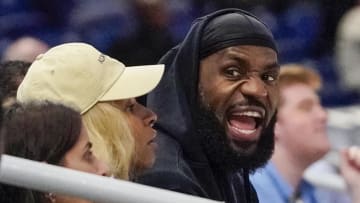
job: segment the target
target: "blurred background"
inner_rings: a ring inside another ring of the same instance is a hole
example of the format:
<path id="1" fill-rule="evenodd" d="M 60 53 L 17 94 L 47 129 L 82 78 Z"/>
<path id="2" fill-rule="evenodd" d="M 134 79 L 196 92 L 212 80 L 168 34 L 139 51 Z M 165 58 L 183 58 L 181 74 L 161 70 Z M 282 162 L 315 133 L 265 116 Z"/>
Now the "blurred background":
<path id="1" fill-rule="evenodd" d="M 65 42 L 80 41 L 90 43 L 105 53 L 122 61 L 127 65 L 155 64 L 164 53 L 183 39 L 190 26 L 192 21 L 198 17 L 221 8 L 236 7 L 252 12 L 265 22 L 273 32 L 279 47 L 280 63 L 301 63 L 317 70 L 323 78 L 324 86 L 320 93 L 322 101 L 329 111 L 330 116 L 329 125 L 329 133 L 335 149 L 355 143 L 360 143 L 360 19 L 359 0 L 279 0 L 275 1 L 263 0 L 99 0 L 0 0 L 0 55 L 2 60 L 17 59 L 18 55 L 27 55 L 31 61 L 39 53 L 43 52 L 49 47 Z"/>

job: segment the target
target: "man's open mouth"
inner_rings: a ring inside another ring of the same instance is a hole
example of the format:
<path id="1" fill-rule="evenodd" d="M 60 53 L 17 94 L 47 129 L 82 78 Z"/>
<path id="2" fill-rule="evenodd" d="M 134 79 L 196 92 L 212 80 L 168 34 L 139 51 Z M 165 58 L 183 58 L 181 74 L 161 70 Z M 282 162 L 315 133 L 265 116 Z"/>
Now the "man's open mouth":
<path id="1" fill-rule="evenodd" d="M 228 128 L 227 126 L 229 136 L 233 139 L 241 141 L 252 141 L 258 139 L 260 132 L 264 122 L 265 112 L 266 111 L 262 108 L 257 107 L 254 107 L 250 108 L 245 108 L 241 109 L 233 110 L 228 114 L 227 118 Z"/>

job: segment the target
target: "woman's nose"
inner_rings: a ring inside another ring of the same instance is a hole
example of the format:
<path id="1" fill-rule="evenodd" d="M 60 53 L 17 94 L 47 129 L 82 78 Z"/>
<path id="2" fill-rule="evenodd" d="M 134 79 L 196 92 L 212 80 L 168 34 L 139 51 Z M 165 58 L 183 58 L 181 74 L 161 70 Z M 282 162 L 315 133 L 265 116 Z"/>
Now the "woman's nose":
<path id="1" fill-rule="evenodd" d="M 98 168 L 97 172 L 98 170 L 97 174 L 103 176 L 110 176 L 110 170 L 108 165 L 104 162 L 100 160 L 98 160 Z"/>
<path id="2" fill-rule="evenodd" d="M 145 119 L 146 124 L 152 127 L 156 122 L 157 120 L 157 116 L 153 111 L 148 108 L 146 108 L 148 112 L 148 115 Z"/>

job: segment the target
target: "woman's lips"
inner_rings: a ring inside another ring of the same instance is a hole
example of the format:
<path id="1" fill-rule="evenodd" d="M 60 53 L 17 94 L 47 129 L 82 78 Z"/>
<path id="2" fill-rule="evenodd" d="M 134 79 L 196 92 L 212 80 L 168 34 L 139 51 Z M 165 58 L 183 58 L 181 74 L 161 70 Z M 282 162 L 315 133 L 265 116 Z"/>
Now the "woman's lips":
<path id="1" fill-rule="evenodd" d="M 154 147 L 157 147 L 156 138 L 157 134 L 156 131 L 154 131 L 153 136 L 151 140 L 149 140 L 148 145 L 150 145 Z"/>

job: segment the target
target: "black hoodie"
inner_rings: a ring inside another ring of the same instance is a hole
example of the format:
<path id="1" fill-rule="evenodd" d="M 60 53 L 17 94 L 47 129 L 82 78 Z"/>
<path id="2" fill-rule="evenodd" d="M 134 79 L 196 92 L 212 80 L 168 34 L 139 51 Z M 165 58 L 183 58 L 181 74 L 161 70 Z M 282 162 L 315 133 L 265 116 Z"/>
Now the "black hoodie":
<path id="1" fill-rule="evenodd" d="M 226 174 L 219 174 L 217 170 L 213 170 L 201 146 L 199 138 L 195 135 L 194 124 L 194 111 L 196 113 L 198 92 L 198 72 L 201 58 L 200 53 L 201 42 L 206 25 L 214 19 L 225 14 L 232 13 L 237 13 L 247 16 L 255 17 L 239 9 L 225 9 L 200 18 L 195 21 L 183 42 L 179 45 L 168 52 L 159 62 L 165 64 L 166 71 L 158 87 L 151 93 L 147 97 L 148 107 L 154 110 L 157 114 L 159 118 L 157 125 L 158 135 L 157 140 L 159 147 L 157 151 L 157 159 L 153 168 L 145 172 L 137 181 L 144 184 L 176 191 L 230 203 L 251 202 L 258 202 L 256 194 L 248 178 L 248 174 L 246 170 L 240 169 L 236 173 Z M 261 29 L 268 31 L 265 27 Z M 248 44 L 253 45 L 250 41 Z"/>

